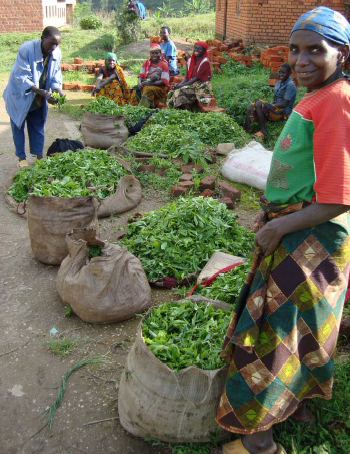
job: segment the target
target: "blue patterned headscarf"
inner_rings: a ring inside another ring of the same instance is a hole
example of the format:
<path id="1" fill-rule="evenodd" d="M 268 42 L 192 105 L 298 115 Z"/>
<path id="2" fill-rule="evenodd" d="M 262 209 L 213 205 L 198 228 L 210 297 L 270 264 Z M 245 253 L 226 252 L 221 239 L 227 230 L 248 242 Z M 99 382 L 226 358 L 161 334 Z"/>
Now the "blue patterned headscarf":
<path id="1" fill-rule="evenodd" d="M 291 33 L 300 30 L 307 30 L 315 32 L 321 35 L 325 38 L 335 43 L 342 44 L 350 44 L 350 25 L 347 19 L 342 14 L 327 7 L 319 7 L 301 15 L 294 25 Z"/>

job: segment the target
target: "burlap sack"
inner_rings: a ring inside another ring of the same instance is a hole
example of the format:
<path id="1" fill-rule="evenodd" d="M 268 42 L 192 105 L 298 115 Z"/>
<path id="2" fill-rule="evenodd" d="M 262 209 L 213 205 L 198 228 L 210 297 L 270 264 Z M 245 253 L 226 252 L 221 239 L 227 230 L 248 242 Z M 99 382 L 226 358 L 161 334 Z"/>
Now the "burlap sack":
<path id="1" fill-rule="evenodd" d="M 225 436 L 223 431 L 218 427 L 215 421 L 215 415 L 227 373 L 227 367 L 210 371 L 202 370 L 196 367 L 190 367 L 177 372 L 171 369 L 159 360 L 146 345 L 142 336 L 142 320 L 138 327 L 136 339 L 127 357 L 125 368 L 120 381 L 119 388 L 118 407 L 120 422 L 124 429 L 137 437 L 149 437 L 166 442 L 203 442 L 210 441 L 213 434 L 217 434 L 220 438 Z"/>
<path id="2" fill-rule="evenodd" d="M 29 196 L 28 224 L 31 247 L 35 257 L 40 261 L 46 264 L 53 265 L 60 265 L 62 261 L 68 254 L 68 249 L 65 236 L 74 228 L 79 228 L 93 226 L 97 225 L 97 209 L 98 201 L 93 197 L 79 197 L 71 198 L 45 197 Z"/>
<path id="3" fill-rule="evenodd" d="M 86 146 L 99 149 L 107 149 L 112 146 L 124 142 L 129 135 L 129 131 L 125 125 L 123 116 L 112 116 L 96 114 L 84 111 L 81 126 L 81 132 L 84 144 Z"/>
<path id="4" fill-rule="evenodd" d="M 129 210 L 135 207 L 140 203 L 142 196 L 142 189 L 138 180 L 133 176 L 129 164 L 122 159 L 118 157 L 115 151 L 113 150 L 107 152 L 116 159 L 130 174 L 125 176 L 120 179 L 116 192 L 110 196 L 98 202 L 97 215 L 100 218 L 109 216 L 112 214 L 118 214 Z M 18 214 L 22 217 L 27 218 L 27 212 L 30 206 L 25 202 L 16 202 L 14 198 L 7 194 L 7 191 L 13 183 L 13 178 L 15 174 L 19 169 L 15 168 L 10 173 L 4 184 L 5 196 L 5 200 L 11 211 L 12 211 Z"/>
<path id="5" fill-rule="evenodd" d="M 75 229 L 66 236 L 69 254 L 63 261 L 57 275 L 56 288 L 62 300 L 70 305 L 73 311 L 84 321 L 95 323 L 111 323 L 128 319 L 150 307 L 151 301 L 151 290 L 140 261 L 123 247 L 99 240 L 96 236 L 96 231 L 92 229 Z M 101 256 L 88 259 L 88 245 L 99 245 L 103 247 Z"/>

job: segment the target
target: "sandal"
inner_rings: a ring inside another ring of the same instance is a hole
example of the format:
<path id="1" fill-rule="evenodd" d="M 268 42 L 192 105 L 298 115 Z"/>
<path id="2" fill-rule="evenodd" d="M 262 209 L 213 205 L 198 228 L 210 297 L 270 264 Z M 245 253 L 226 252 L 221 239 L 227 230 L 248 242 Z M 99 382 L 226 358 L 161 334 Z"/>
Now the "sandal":
<path id="1" fill-rule="evenodd" d="M 221 446 L 223 447 L 217 447 L 212 449 L 211 454 L 251 454 L 244 446 L 242 442 L 241 438 L 231 442 L 227 443 L 223 445 Z M 279 444 L 277 444 L 277 449 L 276 454 L 287 454 L 284 448 Z"/>
<path id="2" fill-rule="evenodd" d="M 18 167 L 21 168 L 29 167 L 29 164 L 26 159 L 23 159 L 18 162 Z"/>

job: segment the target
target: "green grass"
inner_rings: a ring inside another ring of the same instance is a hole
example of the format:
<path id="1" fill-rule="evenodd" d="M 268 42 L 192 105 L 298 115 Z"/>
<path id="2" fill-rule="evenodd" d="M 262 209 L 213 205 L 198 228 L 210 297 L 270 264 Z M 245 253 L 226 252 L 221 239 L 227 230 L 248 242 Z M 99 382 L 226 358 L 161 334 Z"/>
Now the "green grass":
<path id="1" fill-rule="evenodd" d="M 81 340 L 79 337 L 50 337 L 46 342 L 48 348 L 52 353 L 62 357 L 68 356 L 77 347 Z"/>

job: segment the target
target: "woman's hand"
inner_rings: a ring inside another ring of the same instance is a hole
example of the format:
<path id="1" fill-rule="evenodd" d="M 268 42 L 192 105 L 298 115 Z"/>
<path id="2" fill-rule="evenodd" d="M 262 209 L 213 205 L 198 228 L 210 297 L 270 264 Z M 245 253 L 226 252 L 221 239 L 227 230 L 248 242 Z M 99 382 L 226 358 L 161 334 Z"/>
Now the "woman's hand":
<path id="1" fill-rule="evenodd" d="M 97 86 L 93 88 L 91 94 L 91 96 L 95 96 L 95 94 L 100 92 L 100 87 L 97 87 Z"/>
<path id="2" fill-rule="evenodd" d="M 276 249 L 280 242 L 283 235 L 280 232 L 278 228 L 279 224 L 279 218 L 274 220 L 270 221 L 262 227 L 260 231 L 256 234 L 255 239 L 255 244 L 260 250 L 263 254 L 266 257 L 273 253 Z"/>

